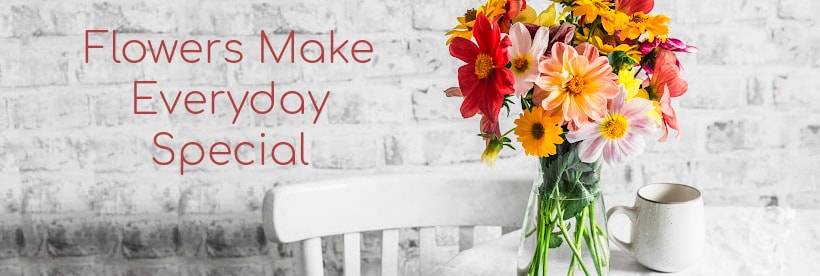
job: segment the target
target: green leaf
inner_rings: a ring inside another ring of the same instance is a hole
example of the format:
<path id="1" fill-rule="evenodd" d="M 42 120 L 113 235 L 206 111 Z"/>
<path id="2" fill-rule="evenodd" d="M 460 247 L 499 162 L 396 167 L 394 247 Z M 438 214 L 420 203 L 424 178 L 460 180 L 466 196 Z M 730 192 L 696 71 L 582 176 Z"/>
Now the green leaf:
<path id="1" fill-rule="evenodd" d="M 549 245 L 547 246 L 551 249 L 560 247 L 563 242 L 563 240 L 560 232 L 554 232 L 550 234 Z"/>

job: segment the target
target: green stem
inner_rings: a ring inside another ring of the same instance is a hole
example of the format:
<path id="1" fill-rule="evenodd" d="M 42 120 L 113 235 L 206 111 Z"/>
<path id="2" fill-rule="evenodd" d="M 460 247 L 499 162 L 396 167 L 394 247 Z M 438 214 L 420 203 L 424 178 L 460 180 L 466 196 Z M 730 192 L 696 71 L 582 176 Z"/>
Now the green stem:
<path id="1" fill-rule="evenodd" d="M 595 203 L 594 201 L 588 206 L 587 206 L 589 214 L 589 231 L 586 232 L 585 239 L 594 263 L 598 275 L 602 275 L 602 269 L 604 265 L 604 261 L 600 257 L 600 253 L 604 250 L 598 246 L 600 246 L 597 240 L 597 228 L 598 226 L 595 220 Z"/>
<path id="2" fill-rule="evenodd" d="M 586 231 L 585 224 L 587 213 L 586 207 L 584 208 L 579 216 L 575 217 L 576 224 L 575 231 L 574 243 L 576 248 L 580 248 L 581 244 L 582 237 L 581 235 Z M 576 258 L 572 258 L 569 267 L 567 276 L 571 276 L 574 275 L 574 271 Z M 577 259 L 580 261 L 580 258 Z"/>
<path id="3" fill-rule="evenodd" d="M 598 229 L 594 232 L 596 233 L 595 237 L 597 238 L 600 245 L 604 246 L 608 246 L 608 234 L 599 226 L 601 225 L 596 225 L 596 229 Z M 608 267 L 610 258 L 609 251 L 602 247 L 601 248 L 604 256 L 603 260 L 605 261 L 604 266 Z"/>
<path id="4" fill-rule="evenodd" d="M 578 264 L 582 269 L 586 275 L 590 275 L 590 274 L 582 259 L 581 258 L 581 254 L 577 247 L 571 242 L 571 237 L 567 230 L 565 225 L 563 219 L 559 219 L 558 226 L 564 238 L 567 242 L 568 248 L 569 246 L 572 252 L 573 252 L 574 258 L 577 258 Z"/>

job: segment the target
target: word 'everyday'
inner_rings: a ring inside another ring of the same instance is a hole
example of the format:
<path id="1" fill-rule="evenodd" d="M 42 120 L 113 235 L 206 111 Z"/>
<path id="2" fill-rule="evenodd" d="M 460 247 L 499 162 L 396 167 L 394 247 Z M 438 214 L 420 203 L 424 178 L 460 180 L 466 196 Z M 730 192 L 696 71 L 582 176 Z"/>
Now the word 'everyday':
<path id="1" fill-rule="evenodd" d="M 277 109 L 287 114 L 305 114 L 305 107 L 309 98 L 314 111 L 313 124 L 316 124 L 326 104 L 331 92 L 327 90 L 322 97 L 315 96 L 311 90 L 304 93 L 296 91 L 288 91 L 284 93 L 277 99 L 275 91 L 275 82 L 271 81 L 269 90 L 261 90 L 251 93 L 250 89 L 238 93 L 227 90 L 212 90 L 208 93 L 197 90 L 182 91 L 184 90 L 168 91 L 156 90 L 152 93 L 147 91 L 151 85 L 155 85 L 158 81 L 135 81 L 133 88 L 133 115 L 153 115 L 158 114 L 157 110 L 150 109 L 146 104 L 141 105 L 140 102 L 150 102 L 157 98 L 163 104 L 159 105 L 163 112 L 170 115 L 181 112 L 193 115 L 205 114 L 207 110 L 211 114 L 216 114 L 218 107 L 217 102 L 230 103 L 233 114 L 231 124 L 235 124 L 242 112 L 247 111 L 262 115 L 272 112 Z"/>

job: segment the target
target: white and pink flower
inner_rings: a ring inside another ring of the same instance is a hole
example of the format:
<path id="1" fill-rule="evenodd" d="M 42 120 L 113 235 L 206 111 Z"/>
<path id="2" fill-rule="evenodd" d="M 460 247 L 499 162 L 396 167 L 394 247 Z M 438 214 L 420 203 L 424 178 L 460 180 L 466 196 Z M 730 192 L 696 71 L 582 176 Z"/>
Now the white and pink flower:
<path id="1" fill-rule="evenodd" d="M 648 100 L 641 98 L 634 98 L 628 101 L 626 100 L 627 92 L 621 84 L 619 94 L 608 103 L 608 114 L 602 120 L 586 124 L 576 131 L 570 131 L 566 136 L 567 140 L 572 143 L 580 141 L 578 152 L 581 161 L 589 163 L 598 161 L 603 155 L 604 161 L 611 166 L 622 162 L 633 156 L 643 153 L 646 144 L 642 136 L 656 132 L 656 124 L 648 114 L 653 108 L 653 104 Z"/>

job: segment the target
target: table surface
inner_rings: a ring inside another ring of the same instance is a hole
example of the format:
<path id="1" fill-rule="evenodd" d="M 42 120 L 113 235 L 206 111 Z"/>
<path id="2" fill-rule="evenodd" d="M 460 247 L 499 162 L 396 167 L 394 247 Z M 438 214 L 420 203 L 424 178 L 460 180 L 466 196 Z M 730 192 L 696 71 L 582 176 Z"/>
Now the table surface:
<path id="1" fill-rule="evenodd" d="M 674 273 L 661 273 L 652 271 L 640 265 L 625 252 L 610 242 L 611 258 L 611 268 L 610 275 L 805 275 L 816 275 L 820 268 L 820 210 L 812 209 L 794 209 L 782 207 L 706 207 L 706 245 L 699 263 L 682 272 Z M 436 268 L 434 276 L 481 276 L 516 275 L 517 250 L 521 232 L 515 231 L 462 252 L 446 263 L 440 265 Z M 628 222 L 612 223 L 610 232 L 626 239 L 628 232 Z"/>

